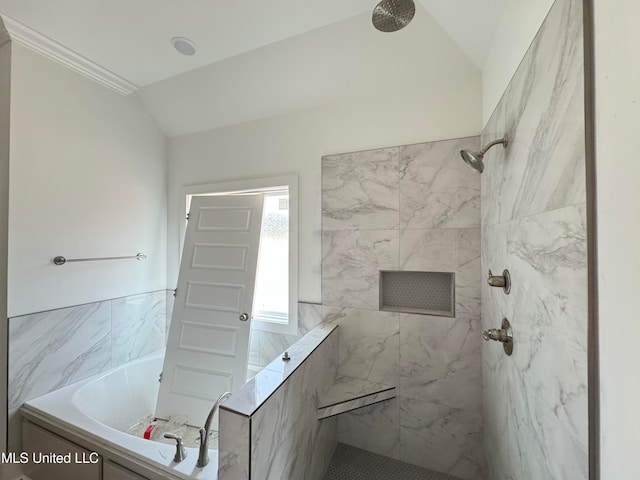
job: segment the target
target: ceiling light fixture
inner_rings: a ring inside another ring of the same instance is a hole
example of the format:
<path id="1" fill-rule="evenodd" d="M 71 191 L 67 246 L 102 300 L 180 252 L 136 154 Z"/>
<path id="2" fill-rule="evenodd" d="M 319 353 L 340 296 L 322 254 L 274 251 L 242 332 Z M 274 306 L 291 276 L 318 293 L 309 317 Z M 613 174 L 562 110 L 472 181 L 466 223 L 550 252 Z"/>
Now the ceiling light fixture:
<path id="1" fill-rule="evenodd" d="M 171 39 L 171 43 L 173 46 L 180 54 L 190 56 L 194 55 L 196 52 L 196 47 L 194 42 L 184 37 L 176 36 Z"/>

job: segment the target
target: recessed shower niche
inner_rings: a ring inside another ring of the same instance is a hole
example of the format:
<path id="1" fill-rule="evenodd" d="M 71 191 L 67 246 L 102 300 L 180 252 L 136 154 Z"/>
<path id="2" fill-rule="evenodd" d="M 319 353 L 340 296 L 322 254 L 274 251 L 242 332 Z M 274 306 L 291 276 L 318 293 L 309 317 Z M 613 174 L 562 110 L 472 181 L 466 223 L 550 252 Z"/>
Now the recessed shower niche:
<path id="1" fill-rule="evenodd" d="M 380 310 L 450 317 L 455 317 L 455 274 L 450 272 L 398 271 L 380 271 Z"/>

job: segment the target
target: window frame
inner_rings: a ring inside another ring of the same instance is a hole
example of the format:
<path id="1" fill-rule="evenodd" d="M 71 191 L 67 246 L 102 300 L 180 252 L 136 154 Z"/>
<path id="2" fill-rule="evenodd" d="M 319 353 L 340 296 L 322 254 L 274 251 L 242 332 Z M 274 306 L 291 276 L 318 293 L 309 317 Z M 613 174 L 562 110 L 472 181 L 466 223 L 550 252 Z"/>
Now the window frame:
<path id="1" fill-rule="evenodd" d="M 289 275 L 288 323 L 284 323 L 253 319 L 251 329 L 281 334 L 297 335 L 298 331 L 298 199 L 298 175 L 286 175 L 283 176 L 249 179 L 197 185 L 183 186 L 181 194 L 185 214 L 180 225 L 180 256 L 183 250 L 187 219 L 186 215 L 189 210 L 191 197 L 198 195 L 209 195 L 258 192 L 266 193 L 279 190 L 288 189 L 289 201 Z"/>

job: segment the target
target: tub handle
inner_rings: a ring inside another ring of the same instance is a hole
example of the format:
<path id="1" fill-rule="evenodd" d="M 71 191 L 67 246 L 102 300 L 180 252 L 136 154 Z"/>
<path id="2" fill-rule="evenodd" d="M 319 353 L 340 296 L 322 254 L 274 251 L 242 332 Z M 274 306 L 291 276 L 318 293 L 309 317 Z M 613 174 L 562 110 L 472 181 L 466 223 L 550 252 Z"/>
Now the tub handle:
<path id="1" fill-rule="evenodd" d="M 173 460 L 175 463 L 179 463 L 185 459 L 187 455 L 186 449 L 184 448 L 182 436 L 180 436 L 170 432 L 166 432 L 168 433 L 164 433 L 164 438 L 176 440 L 176 453 Z"/>

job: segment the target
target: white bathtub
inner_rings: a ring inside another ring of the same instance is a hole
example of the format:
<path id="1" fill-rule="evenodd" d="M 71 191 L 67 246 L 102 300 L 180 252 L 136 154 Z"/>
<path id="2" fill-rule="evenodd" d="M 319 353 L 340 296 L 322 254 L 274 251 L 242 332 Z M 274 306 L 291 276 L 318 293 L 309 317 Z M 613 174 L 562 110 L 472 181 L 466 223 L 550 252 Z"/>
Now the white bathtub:
<path id="1" fill-rule="evenodd" d="M 209 450 L 210 463 L 203 469 L 195 467 L 199 450 L 187 447 L 188 454 L 184 462 L 174 464 L 175 446 L 138 438 L 125 433 L 128 427 L 154 411 L 159 386 L 158 377 L 162 369 L 163 355 L 154 355 L 131 363 L 26 402 L 21 409 L 21 413 L 27 420 L 66 438 L 109 459 L 135 465 L 144 469 L 144 473 L 151 477 L 182 479 L 217 480 L 218 451 Z"/>

